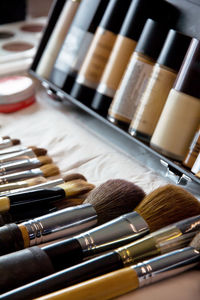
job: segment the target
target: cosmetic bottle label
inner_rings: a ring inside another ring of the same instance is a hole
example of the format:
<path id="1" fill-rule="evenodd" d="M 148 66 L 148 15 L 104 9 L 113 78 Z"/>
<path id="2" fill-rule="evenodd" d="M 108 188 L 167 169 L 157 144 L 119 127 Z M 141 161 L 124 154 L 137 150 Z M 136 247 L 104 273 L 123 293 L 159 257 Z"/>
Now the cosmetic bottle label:
<path id="1" fill-rule="evenodd" d="M 62 47 L 62 49 L 56 61 L 55 66 L 58 69 L 62 71 L 66 72 L 67 69 L 72 69 L 76 71 L 79 71 L 85 56 L 88 50 L 94 35 L 91 33 L 85 31 L 77 27 L 73 26 L 70 31 L 66 38 Z"/>
<path id="2" fill-rule="evenodd" d="M 97 90 L 100 93 L 110 97 L 114 97 L 114 95 L 119 85 L 121 79 L 124 73 L 129 60 L 136 46 L 136 42 L 135 41 L 123 36 L 119 35 L 118 35 L 117 39 L 108 62 L 101 80 L 101 82 Z"/>
<path id="3" fill-rule="evenodd" d="M 119 87 L 109 110 L 109 114 L 117 119 L 125 122 L 130 123 L 139 101 L 145 89 L 151 73 L 153 68 L 153 63 L 144 58 L 140 57 L 134 53 L 128 66 L 124 76 Z"/>
<path id="4" fill-rule="evenodd" d="M 116 34 L 115 34 L 100 27 L 99 27 L 96 32 L 92 43 L 90 47 L 86 57 L 84 61 L 77 79 L 78 84 L 82 84 L 92 88 L 96 88 L 99 82 L 111 52 L 116 39 Z"/>
<path id="5" fill-rule="evenodd" d="M 150 136 L 152 135 L 157 123 L 165 103 L 168 95 L 174 83 L 177 74 L 174 72 L 164 68 L 157 64 L 156 64 L 151 75 L 150 79 L 137 107 L 134 117 L 131 123 L 131 128 L 132 128 L 140 132 Z"/>

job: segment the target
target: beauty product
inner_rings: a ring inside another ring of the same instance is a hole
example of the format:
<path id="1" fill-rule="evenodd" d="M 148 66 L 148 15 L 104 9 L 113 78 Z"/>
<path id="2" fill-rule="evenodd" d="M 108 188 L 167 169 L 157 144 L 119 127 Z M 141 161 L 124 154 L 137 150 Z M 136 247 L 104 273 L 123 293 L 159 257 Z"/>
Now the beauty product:
<path id="1" fill-rule="evenodd" d="M 136 48 L 130 60 L 124 75 L 117 91 L 109 109 L 108 114 L 108 118 L 111 122 L 124 127 L 127 129 L 135 111 L 138 103 L 145 89 L 148 80 L 150 76 L 154 65 L 159 55 L 164 42 L 167 35 L 168 29 L 167 27 L 149 18 L 145 24 L 145 25 L 139 40 Z"/>
<path id="2" fill-rule="evenodd" d="M 99 85 L 91 106 L 94 109 L 100 113 L 106 116 L 108 112 L 108 109 L 116 92 L 120 82 L 130 58 L 135 48 L 144 26 L 147 18 L 151 18 L 157 21 L 173 25 L 176 18 L 176 10 L 174 6 L 167 2 L 163 1 L 156 1 L 158 0 L 152 2 L 147 0 L 133 0 L 130 6 L 127 14 L 114 46 L 110 57 L 103 74 Z"/>
<path id="3" fill-rule="evenodd" d="M 0 140 L 0 149 L 2 149 L 14 146 L 20 144 L 20 140 L 18 139 L 13 139 L 8 138 Z"/>
<path id="4" fill-rule="evenodd" d="M 200 124 L 195 134 L 191 144 L 190 145 L 189 150 L 183 162 L 183 165 L 191 169 L 193 166 L 198 155 L 200 151 Z"/>
<path id="5" fill-rule="evenodd" d="M 200 151 L 197 157 L 191 170 L 193 173 L 199 177 L 200 177 L 199 174 L 200 176 L 199 172 L 200 174 Z"/>
<path id="6" fill-rule="evenodd" d="M 68 93 L 70 92 L 75 79 L 80 69 L 88 50 L 94 36 L 94 34 L 102 18 L 108 4 L 108 0 L 83 0 L 71 26 L 56 60 L 55 64 L 51 73 L 50 80 L 52 82 L 63 90 Z"/>
<path id="7" fill-rule="evenodd" d="M 35 96 L 35 85 L 33 81 L 30 77 L 24 76 L 8 76 L 10 77 L 6 77 L 0 78 L 0 112 L 3 113 L 10 113 L 27 107 L 34 103 L 36 101 Z"/>
<path id="8" fill-rule="evenodd" d="M 180 68 L 191 41 L 191 38 L 172 29 L 169 32 L 163 47 L 156 64 L 153 69 L 152 73 L 144 92 L 139 100 L 136 111 L 133 118 L 129 128 L 129 133 L 145 141 L 149 142 L 160 116 L 168 95 L 175 81 L 178 72 Z"/>
<path id="9" fill-rule="evenodd" d="M 81 1 L 82 0 L 66 0 L 66 2 L 59 17 L 52 33 L 49 39 L 42 55 L 36 69 L 36 73 L 40 76 L 44 78 L 48 79 L 51 73 L 54 64 L 58 53 L 72 22 Z"/>
<path id="10" fill-rule="evenodd" d="M 200 86 L 199 82 L 200 70 L 200 41 L 196 39 L 192 39 L 190 46 L 178 75 L 175 83 L 169 94 L 168 98 L 154 132 L 151 141 L 151 146 L 159 152 L 171 158 L 182 161 L 187 153 L 191 141 L 200 122 Z"/>
<path id="11" fill-rule="evenodd" d="M 7 153 L 3 154 L 3 150 L 5 151 L 5 150 L 6 149 L 0 150 L 0 164 L 3 163 L 12 161 L 18 159 L 22 159 L 33 158 L 39 156 L 45 155 L 47 152 L 47 150 L 42 148 L 31 147 L 29 148 L 19 146 L 17 151 L 17 146 L 14 147 L 9 147 L 6 151 Z M 15 148 L 15 150 L 13 149 Z M 13 151 L 14 150 L 14 153 Z"/>
<path id="12" fill-rule="evenodd" d="M 124 0 L 110 0 L 104 15 L 97 29 L 92 42 L 83 63 L 73 87 L 71 93 L 72 96 L 87 105 L 90 105 L 103 72 L 110 55 L 118 34 L 131 2 L 130 0 L 122 1 Z"/>

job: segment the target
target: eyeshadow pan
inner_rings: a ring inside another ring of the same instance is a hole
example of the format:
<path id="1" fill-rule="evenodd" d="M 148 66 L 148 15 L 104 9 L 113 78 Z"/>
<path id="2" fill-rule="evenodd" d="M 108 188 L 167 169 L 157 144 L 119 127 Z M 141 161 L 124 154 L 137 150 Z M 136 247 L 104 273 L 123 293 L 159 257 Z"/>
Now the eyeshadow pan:
<path id="1" fill-rule="evenodd" d="M 23 42 L 9 42 L 11 43 L 7 43 L 2 46 L 3 49 L 8 51 L 15 52 L 21 52 L 29 50 L 33 48 L 34 46 L 34 45 L 29 43 Z"/>
<path id="2" fill-rule="evenodd" d="M 28 25 L 24 25 L 19 29 L 26 32 L 38 33 L 42 31 L 44 27 L 44 25 L 42 24 L 26 24 Z"/>
<path id="3" fill-rule="evenodd" d="M 15 35 L 13 32 L 9 31 L 0 31 L 0 39 L 6 39 L 14 37 Z"/>

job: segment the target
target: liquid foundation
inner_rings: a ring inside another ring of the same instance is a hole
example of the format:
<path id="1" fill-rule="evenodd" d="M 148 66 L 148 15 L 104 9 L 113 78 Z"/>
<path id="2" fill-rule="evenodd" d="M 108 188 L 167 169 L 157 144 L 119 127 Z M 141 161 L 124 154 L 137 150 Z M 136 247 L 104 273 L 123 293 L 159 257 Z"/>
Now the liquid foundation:
<path id="1" fill-rule="evenodd" d="M 61 13 L 53 31 L 48 41 L 44 51 L 42 57 L 41 57 L 36 70 L 36 73 L 40 76 L 48 80 L 58 53 L 66 35 L 69 29 L 81 1 L 82 0 L 69 0 L 71 1 L 66 1 L 66 2 Z"/>
<path id="2" fill-rule="evenodd" d="M 158 121 L 163 108 L 169 93 L 175 81 L 176 77 L 188 48 L 191 41 L 191 38 L 183 34 L 171 29 L 168 35 L 166 40 L 150 78 L 141 99 L 140 99 L 129 129 L 130 134 L 135 136 L 147 142 L 149 142 Z"/>
<path id="3" fill-rule="evenodd" d="M 102 18 L 108 4 L 108 0 L 83 0 L 66 37 L 55 62 L 55 64 L 51 73 L 50 80 L 52 82 L 63 90 L 68 93 L 70 92 L 75 79 L 80 69 L 84 59 L 92 41 L 96 30 Z M 90 8 L 88 11 L 88 7 Z"/>
<path id="4" fill-rule="evenodd" d="M 188 152 L 183 162 L 183 165 L 191 169 L 193 166 L 195 162 L 200 151 L 200 124 L 198 128 L 198 129 L 195 134 L 191 144 L 190 145 Z"/>
<path id="5" fill-rule="evenodd" d="M 72 96 L 85 104 L 90 105 L 101 77 L 110 55 L 120 29 L 127 12 L 129 6 L 131 1 L 115 0 L 110 0 L 110 1 L 106 10 L 103 18 L 95 34 L 94 38 L 90 47 L 80 70 L 78 76 L 71 92 Z"/>
<path id="6" fill-rule="evenodd" d="M 151 19 L 148 19 L 145 25 L 135 51 L 132 56 L 126 70 L 118 89 L 112 102 L 108 112 L 108 119 L 112 122 L 118 125 L 127 129 L 130 123 L 139 101 L 144 91 L 152 71 L 154 65 L 162 47 L 167 34 L 168 29 L 164 26 L 156 22 Z"/>
<path id="7" fill-rule="evenodd" d="M 170 92 L 163 110 L 151 140 L 151 146 L 159 152 L 171 158 L 182 161 L 186 155 L 190 144 L 197 128 L 200 122 L 200 87 L 199 83 L 200 71 L 200 42 L 196 39 L 192 39 L 190 46 L 174 85 Z"/>
<path id="8" fill-rule="evenodd" d="M 101 114 L 106 116 L 110 105 L 119 85 L 128 64 L 130 58 L 136 46 L 146 21 L 149 18 L 159 21 L 166 22 L 166 17 L 167 19 L 170 14 L 173 20 L 174 16 L 173 14 L 174 8 L 171 4 L 161 1 L 159 6 L 158 1 L 140 0 L 133 0 L 130 6 L 122 27 L 116 41 L 109 59 L 102 76 L 94 98 L 91 105 L 93 109 L 97 111 Z"/>

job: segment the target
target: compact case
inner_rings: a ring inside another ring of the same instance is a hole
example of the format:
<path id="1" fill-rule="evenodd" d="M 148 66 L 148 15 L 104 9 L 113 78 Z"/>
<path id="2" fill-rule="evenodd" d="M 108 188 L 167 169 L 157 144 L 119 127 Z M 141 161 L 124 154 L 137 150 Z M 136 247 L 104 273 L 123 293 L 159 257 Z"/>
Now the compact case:
<path id="1" fill-rule="evenodd" d="M 105 117 L 98 113 L 88 106 L 82 103 L 68 94 L 63 90 L 48 80 L 39 76 L 36 72 L 37 67 L 40 61 L 40 59 L 45 50 L 45 47 L 62 11 L 65 1 L 66 0 L 56 0 L 54 3 L 49 16 L 49 20 L 34 60 L 29 73 L 33 76 L 40 80 L 42 84 L 46 89 L 49 95 L 55 100 L 61 101 L 64 105 L 68 102 L 72 103 L 85 112 L 87 117 L 86 119 L 91 118 L 96 120 L 97 126 L 102 126 L 102 131 L 106 130 L 110 134 L 112 134 L 112 140 L 125 149 L 130 154 L 134 157 L 139 157 L 139 160 L 162 175 L 170 178 L 177 184 L 185 186 L 194 193 L 200 196 L 200 179 L 197 177 L 188 169 L 182 164 L 166 157 L 153 149 L 146 143 L 128 134 L 128 132 L 109 122 Z M 200 6 L 187 2 L 190 9 L 186 11 L 185 8 L 181 12 L 177 27 L 175 29 L 182 32 L 187 35 L 199 38 L 197 30 L 198 26 L 195 27 L 191 25 L 194 19 L 194 14 L 198 15 L 200 12 Z M 173 4 L 179 3 L 178 7 L 181 11 L 180 0 L 171 0 L 170 2 Z"/>

